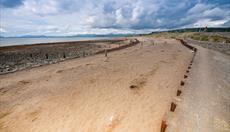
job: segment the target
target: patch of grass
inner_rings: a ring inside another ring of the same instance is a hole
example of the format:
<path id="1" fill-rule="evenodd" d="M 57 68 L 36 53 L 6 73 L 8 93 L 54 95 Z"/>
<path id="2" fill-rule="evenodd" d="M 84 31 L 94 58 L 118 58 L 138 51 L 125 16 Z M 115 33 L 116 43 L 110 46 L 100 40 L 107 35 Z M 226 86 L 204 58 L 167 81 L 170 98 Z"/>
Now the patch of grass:
<path id="1" fill-rule="evenodd" d="M 208 35 L 200 33 L 195 33 L 189 36 L 189 37 L 195 40 L 203 41 L 216 42 L 223 42 L 230 43 L 230 39 L 226 37 L 218 35 Z"/>

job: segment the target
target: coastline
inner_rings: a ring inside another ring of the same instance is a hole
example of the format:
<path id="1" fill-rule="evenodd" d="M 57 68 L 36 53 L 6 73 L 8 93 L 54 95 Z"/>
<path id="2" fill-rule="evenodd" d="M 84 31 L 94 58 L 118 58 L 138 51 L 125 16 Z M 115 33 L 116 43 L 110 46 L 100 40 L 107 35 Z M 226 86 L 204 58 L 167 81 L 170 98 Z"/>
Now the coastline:
<path id="1" fill-rule="evenodd" d="M 0 47 L 0 74 L 4 74 L 14 72 L 16 71 L 34 67 L 55 63 L 69 59 L 84 57 L 89 56 L 96 54 L 103 53 L 104 53 L 106 49 L 108 52 L 121 49 L 124 48 L 134 45 L 138 43 L 138 41 L 134 39 L 121 38 L 117 39 L 97 40 L 76 41 L 68 42 L 58 42 L 52 43 L 34 44 L 28 45 L 12 46 Z"/>
<path id="2" fill-rule="evenodd" d="M 29 38 L 23 37 L 1 37 L 0 40 L 0 47 L 16 46 L 25 45 L 43 44 L 50 43 L 59 43 L 68 42 L 85 41 L 90 41 L 105 40 L 116 39 L 127 38 L 125 37 L 118 37 L 114 36 L 116 37 L 39 37 L 41 38 L 37 37 L 38 38 L 34 37 L 35 38 L 31 37 L 32 38 L 28 37 Z"/>

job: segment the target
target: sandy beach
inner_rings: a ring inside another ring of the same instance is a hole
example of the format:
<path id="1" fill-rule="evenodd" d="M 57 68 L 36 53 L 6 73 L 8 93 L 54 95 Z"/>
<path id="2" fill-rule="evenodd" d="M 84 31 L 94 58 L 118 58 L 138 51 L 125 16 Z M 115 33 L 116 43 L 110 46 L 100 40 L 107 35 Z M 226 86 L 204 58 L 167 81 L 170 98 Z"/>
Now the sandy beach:
<path id="1" fill-rule="evenodd" d="M 107 58 L 103 54 L 82 58 L 73 59 L 58 63 L 21 71 L 0 76 L 0 107 L 0 130 L 5 132 L 10 131 L 42 132 L 51 131 L 62 132 L 66 131 L 71 132 L 110 132 L 112 131 L 117 132 L 130 131 L 134 132 L 147 131 L 160 131 L 160 127 L 161 121 L 165 114 L 170 108 L 170 102 L 175 95 L 177 90 L 180 86 L 180 81 L 192 57 L 192 52 L 178 41 L 171 39 L 139 37 L 141 44 L 117 51 L 109 53 Z"/>
<path id="2" fill-rule="evenodd" d="M 43 0 L 0 0 L 0 132 L 230 132 L 230 7 L 230 0 L 198 0 L 194 1 L 145 0 Z"/>

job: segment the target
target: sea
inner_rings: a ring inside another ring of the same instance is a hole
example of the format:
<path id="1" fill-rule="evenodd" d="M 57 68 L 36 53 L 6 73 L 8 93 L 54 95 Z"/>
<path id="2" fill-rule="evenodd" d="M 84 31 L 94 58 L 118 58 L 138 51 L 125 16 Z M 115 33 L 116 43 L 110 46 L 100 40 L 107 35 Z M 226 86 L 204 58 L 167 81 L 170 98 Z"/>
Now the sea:
<path id="1" fill-rule="evenodd" d="M 94 36 L 92 37 L 40 37 L 36 38 L 32 37 L 33 38 L 25 37 L 26 38 L 20 37 L 0 37 L 0 47 L 11 46 L 20 45 L 24 45 L 39 44 L 55 42 L 65 42 L 74 41 L 91 40 L 100 40 L 107 39 L 118 38 L 118 36 L 111 36 L 107 37 L 109 36 L 103 37 Z M 119 37 L 121 37 L 120 35 Z"/>

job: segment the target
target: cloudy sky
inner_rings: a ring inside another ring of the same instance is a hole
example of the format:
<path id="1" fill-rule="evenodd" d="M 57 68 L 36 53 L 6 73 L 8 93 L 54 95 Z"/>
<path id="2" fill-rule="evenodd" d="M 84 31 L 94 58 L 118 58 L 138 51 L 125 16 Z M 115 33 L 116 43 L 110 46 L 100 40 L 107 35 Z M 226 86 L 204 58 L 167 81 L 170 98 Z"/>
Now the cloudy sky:
<path id="1" fill-rule="evenodd" d="M 88 34 L 125 33 L 142 33 L 160 30 L 172 29 L 190 27 L 198 27 L 202 26 L 217 27 L 230 27 L 230 0 L 0 0 L 0 35 L 5 36 L 36 35 L 65 35 Z"/>

